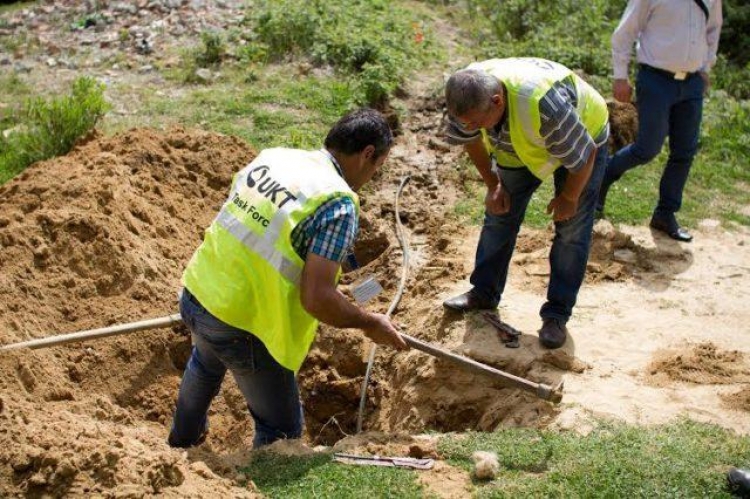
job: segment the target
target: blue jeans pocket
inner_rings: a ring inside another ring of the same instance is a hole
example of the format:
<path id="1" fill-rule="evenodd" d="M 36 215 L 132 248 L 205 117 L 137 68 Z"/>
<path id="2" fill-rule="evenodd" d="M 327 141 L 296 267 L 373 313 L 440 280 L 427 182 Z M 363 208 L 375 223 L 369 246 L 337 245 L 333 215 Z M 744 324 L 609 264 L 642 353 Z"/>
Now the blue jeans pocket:
<path id="1" fill-rule="evenodd" d="M 201 330 L 201 339 L 209 345 L 213 352 L 222 362 L 227 368 L 233 371 L 248 372 L 254 372 L 256 369 L 255 354 L 253 342 L 253 338 L 247 333 L 236 330 L 232 331 L 220 330 L 212 330 L 208 327 Z"/>

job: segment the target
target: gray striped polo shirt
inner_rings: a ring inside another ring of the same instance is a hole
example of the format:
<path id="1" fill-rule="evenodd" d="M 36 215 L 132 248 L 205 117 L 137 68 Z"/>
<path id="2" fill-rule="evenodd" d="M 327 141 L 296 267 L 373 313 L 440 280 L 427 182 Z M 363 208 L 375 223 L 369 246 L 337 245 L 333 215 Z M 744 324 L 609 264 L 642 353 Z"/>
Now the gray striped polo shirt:
<path id="1" fill-rule="evenodd" d="M 563 166 L 572 172 L 576 172 L 584 166 L 587 159 L 595 148 L 606 144 L 609 134 L 609 125 L 595 138 L 591 137 L 581 120 L 576 109 L 578 97 L 574 83 L 570 78 L 555 83 L 539 102 L 539 108 L 541 119 L 540 133 L 550 154 L 560 160 Z M 510 140 L 510 129 L 506 112 L 500 122 L 492 129 L 487 130 L 489 137 L 495 148 L 518 157 Z M 465 129 L 460 122 L 449 116 L 446 133 L 446 139 L 448 143 L 456 145 L 469 143 L 482 138 L 480 129 L 470 131 Z"/>

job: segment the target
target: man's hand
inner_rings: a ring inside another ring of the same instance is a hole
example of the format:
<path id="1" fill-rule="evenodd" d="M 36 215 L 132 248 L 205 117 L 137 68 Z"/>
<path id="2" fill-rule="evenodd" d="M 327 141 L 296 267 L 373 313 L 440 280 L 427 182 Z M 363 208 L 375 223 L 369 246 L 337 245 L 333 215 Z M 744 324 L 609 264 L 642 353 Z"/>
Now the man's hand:
<path id="1" fill-rule="evenodd" d="M 405 350 L 409 348 L 399 333 L 390 321 L 387 316 L 380 314 L 371 314 L 373 321 L 373 325 L 367 328 L 363 328 L 365 335 L 376 343 L 394 348 L 398 350 Z"/>
<path id="2" fill-rule="evenodd" d="M 498 181 L 497 185 L 494 189 L 488 188 L 488 189 L 485 199 L 485 204 L 487 212 L 493 215 L 501 215 L 507 213 L 510 209 L 511 202 L 509 193 L 502 187 L 502 183 Z"/>
<path id="3" fill-rule="evenodd" d="M 703 94 L 704 96 L 708 95 L 709 90 L 711 85 L 710 76 L 707 72 L 703 71 L 700 71 L 699 74 L 704 84 Z"/>
<path id="4" fill-rule="evenodd" d="M 620 102 L 626 103 L 630 103 L 632 98 L 632 87 L 627 79 L 615 79 L 613 82 L 613 94 L 615 99 Z"/>
<path id="5" fill-rule="evenodd" d="M 562 193 L 551 200 L 547 207 L 547 214 L 553 214 L 553 220 L 556 222 L 563 222 L 568 220 L 576 214 L 578 206 L 578 200 L 571 200 Z"/>

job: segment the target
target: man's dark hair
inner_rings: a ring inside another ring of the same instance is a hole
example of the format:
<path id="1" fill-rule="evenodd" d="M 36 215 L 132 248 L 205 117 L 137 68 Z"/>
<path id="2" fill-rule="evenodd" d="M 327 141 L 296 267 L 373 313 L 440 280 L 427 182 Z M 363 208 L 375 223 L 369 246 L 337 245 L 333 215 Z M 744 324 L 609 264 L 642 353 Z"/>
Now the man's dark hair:
<path id="1" fill-rule="evenodd" d="M 327 149 L 336 151 L 345 154 L 355 154 L 360 152 L 369 145 L 374 145 L 376 159 L 389 150 L 393 142 L 393 136 L 389 126 L 380 112 L 370 108 L 360 108 L 349 113 L 341 118 L 330 130 L 325 140 L 324 144 Z"/>

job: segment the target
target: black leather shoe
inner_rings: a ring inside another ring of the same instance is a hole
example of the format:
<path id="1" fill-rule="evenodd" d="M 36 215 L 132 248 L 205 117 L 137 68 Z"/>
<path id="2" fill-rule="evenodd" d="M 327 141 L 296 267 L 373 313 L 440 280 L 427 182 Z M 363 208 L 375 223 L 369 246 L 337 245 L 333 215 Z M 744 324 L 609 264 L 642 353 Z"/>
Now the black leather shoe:
<path id="1" fill-rule="evenodd" d="M 731 492 L 740 497 L 745 498 L 750 498 L 750 470 L 733 468 L 727 473 L 727 484 Z"/>
<path id="2" fill-rule="evenodd" d="M 551 349 L 556 349 L 563 346 L 567 337 L 567 327 L 557 319 L 551 318 L 543 320 L 542 328 L 538 331 L 540 344 L 546 348 Z"/>
<path id="3" fill-rule="evenodd" d="M 472 310 L 492 309 L 496 309 L 497 305 L 479 297 L 472 290 L 467 292 L 446 300 L 443 302 L 443 306 L 448 309 L 461 312 Z"/>
<path id="4" fill-rule="evenodd" d="M 671 223 L 660 219 L 652 218 L 650 223 L 650 227 L 666 234 L 672 239 L 684 242 L 688 242 L 692 241 L 693 237 L 687 230 L 679 226 L 679 225 L 675 220 Z"/>

